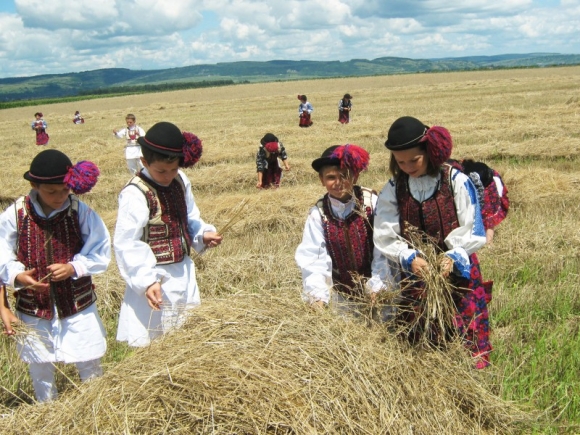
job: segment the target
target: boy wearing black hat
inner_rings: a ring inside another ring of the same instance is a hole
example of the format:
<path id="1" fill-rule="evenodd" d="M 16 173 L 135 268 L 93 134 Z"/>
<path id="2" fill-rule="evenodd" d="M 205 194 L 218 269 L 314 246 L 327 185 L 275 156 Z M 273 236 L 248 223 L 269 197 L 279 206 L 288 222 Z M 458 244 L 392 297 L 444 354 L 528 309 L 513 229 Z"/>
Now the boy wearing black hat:
<path id="1" fill-rule="evenodd" d="M 279 187 L 281 181 L 282 173 L 278 159 L 282 160 L 286 172 L 291 169 L 287 161 L 288 157 L 284 146 L 273 133 L 268 133 L 261 139 L 259 149 L 256 156 L 256 160 L 258 181 L 256 187 L 258 188 Z"/>
<path id="2" fill-rule="evenodd" d="M 349 145 L 333 146 L 325 150 L 321 157 L 312 162 L 313 169 L 318 173 L 320 181 L 328 192 L 310 210 L 304 229 L 302 241 L 296 250 L 295 259 L 302 273 L 303 283 L 303 299 L 314 307 L 322 307 L 330 303 L 338 312 L 350 312 L 360 316 L 365 309 L 369 311 L 367 299 L 374 300 L 378 291 L 392 287 L 392 277 L 386 260 L 374 249 L 373 238 L 373 223 L 377 196 L 372 190 L 356 185 L 360 172 L 368 168 L 369 154 L 363 149 L 355 145 Z M 380 313 L 381 320 L 386 321 L 391 310 L 387 308 Z"/>
<path id="3" fill-rule="evenodd" d="M 97 311 L 95 290 L 90 276 L 105 271 L 110 261 L 110 239 L 108 231 L 101 218 L 75 195 L 87 192 L 95 185 L 99 174 L 98 168 L 90 162 L 83 161 L 73 165 L 66 155 L 56 150 L 46 150 L 36 155 L 24 177 L 33 187 L 27 196 L 21 197 L 0 216 L 0 280 L 16 289 L 16 316 L 10 311 L 5 294 L 1 296 L 0 312 L 7 335 L 15 335 L 12 323 L 21 321 L 34 331 L 17 340 L 17 349 L 22 360 L 28 364 L 37 401 L 44 402 L 56 398 L 57 394 L 54 378 L 55 362 L 76 363 L 82 381 L 102 375 L 100 360 L 106 349 L 105 332 Z"/>
<path id="4" fill-rule="evenodd" d="M 349 123 L 350 119 L 350 113 L 352 109 L 352 101 L 351 103 L 352 96 L 347 92 L 343 97 L 338 104 L 339 116 L 338 121 L 344 124 Z"/>
<path id="5" fill-rule="evenodd" d="M 179 168 L 192 167 L 201 157 L 202 149 L 201 140 L 191 133 L 182 131 L 170 122 L 161 122 L 154 125 L 138 142 L 142 148 L 144 169 L 129 181 L 119 195 L 119 209 L 114 238 L 115 255 L 120 272 L 127 284 L 120 312 L 117 339 L 137 347 L 147 346 L 152 339 L 183 323 L 187 311 L 200 304 L 200 295 L 196 280 L 195 267 L 189 255 L 192 247 L 198 252 L 202 252 L 205 248 L 219 245 L 222 240 L 214 226 L 207 224 L 202 220 L 193 196 L 189 179 Z"/>

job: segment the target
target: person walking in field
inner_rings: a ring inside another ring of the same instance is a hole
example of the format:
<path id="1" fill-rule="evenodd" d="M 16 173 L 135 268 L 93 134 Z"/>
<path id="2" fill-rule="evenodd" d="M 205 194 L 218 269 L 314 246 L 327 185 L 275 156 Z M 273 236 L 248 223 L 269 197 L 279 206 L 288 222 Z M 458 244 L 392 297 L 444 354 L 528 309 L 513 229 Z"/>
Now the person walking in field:
<path id="1" fill-rule="evenodd" d="M 79 124 L 84 124 L 84 119 L 81 115 L 79 111 L 76 111 L 73 119 L 73 123 L 78 125 Z"/>
<path id="2" fill-rule="evenodd" d="M 48 144 L 49 140 L 49 136 L 46 131 L 47 127 L 47 123 L 43 118 L 43 114 L 40 112 L 36 112 L 34 116 L 35 116 L 35 120 L 31 124 L 31 128 L 35 131 L 36 135 L 36 145 L 44 145 Z"/>
<path id="3" fill-rule="evenodd" d="M 190 168 L 201 158 L 202 146 L 200 139 L 192 133 L 183 132 L 174 124 L 167 122 L 158 122 L 145 135 L 137 139 L 142 148 L 144 169 L 135 175 L 120 193 L 118 216 L 114 236 L 114 252 L 121 275 L 127 283 L 119 317 L 117 340 L 127 342 L 130 346 L 141 347 L 149 345 L 152 340 L 174 328 L 181 326 L 189 310 L 200 304 L 200 294 L 196 280 L 195 266 L 189 254 L 192 247 L 198 252 L 219 245 L 222 240 L 214 226 L 207 224 L 202 220 L 193 196 L 189 179 L 180 168 Z"/>
<path id="4" fill-rule="evenodd" d="M 452 139 L 447 129 L 438 126 L 428 127 L 416 118 L 406 116 L 396 120 L 390 127 L 385 145 L 391 152 L 389 168 L 392 176 L 379 195 L 375 220 L 374 241 L 376 247 L 389 259 L 397 264 L 406 280 L 412 282 L 402 292 L 401 320 L 412 327 L 407 335 L 412 343 L 424 332 L 438 345 L 446 331 L 440 331 L 431 323 L 428 330 L 425 322 L 418 316 L 422 309 L 428 289 L 421 279 L 433 266 L 426 261 L 421 251 L 411 244 L 411 234 L 414 227 L 420 231 L 425 242 L 433 245 L 436 251 L 445 254 L 441 266 L 441 276 L 452 283 L 454 289 L 453 298 L 456 310 L 454 323 L 457 333 L 471 352 L 477 367 L 482 368 L 489 364 L 489 354 L 492 349 L 489 339 L 489 325 L 487 304 L 491 299 L 491 287 L 484 285 L 476 253 L 486 242 L 485 233 L 475 187 L 469 177 L 447 163 L 452 151 Z"/>
<path id="5" fill-rule="evenodd" d="M 321 156 L 312 162 L 312 167 L 318 174 L 319 180 L 327 192 L 310 210 L 305 225 L 302 240 L 295 253 L 295 259 L 302 273 L 303 287 L 302 299 L 316 308 L 321 308 L 329 305 L 339 313 L 350 313 L 360 317 L 376 299 L 376 294 L 383 289 L 393 289 L 393 280 L 387 260 L 375 249 L 373 241 L 373 222 L 375 215 L 377 196 L 374 191 L 356 184 L 360 173 L 368 168 L 369 156 L 367 151 L 356 145 L 348 144 L 331 146 L 324 151 Z M 391 307 L 384 307 L 379 314 L 380 321 L 387 321 L 392 311 Z"/>
<path id="6" fill-rule="evenodd" d="M 287 153 L 283 145 L 273 133 L 268 133 L 261 139 L 259 148 L 256 156 L 257 174 L 258 179 L 256 187 L 259 188 L 279 187 L 281 182 L 282 172 L 279 162 L 281 160 L 286 171 L 290 170 Z"/>
<path id="7" fill-rule="evenodd" d="M 311 115 L 314 109 L 311 103 L 307 99 L 307 95 L 298 95 L 298 98 L 301 102 L 298 109 L 299 115 L 299 127 L 304 128 L 310 127 L 313 123 L 311 119 Z"/>
<path id="8" fill-rule="evenodd" d="M 116 137 L 120 139 L 125 139 L 125 157 L 127 162 L 127 166 L 131 174 L 134 175 L 142 169 L 143 165 L 141 161 L 142 156 L 141 147 L 138 142 L 139 138 L 145 135 L 145 131 L 141 127 L 136 124 L 136 116 L 128 113 L 125 119 L 127 127 L 120 129 L 114 129 L 113 132 Z"/>
<path id="9" fill-rule="evenodd" d="M 337 120 L 343 124 L 348 124 L 350 120 L 350 113 L 352 109 L 352 101 L 351 103 L 352 96 L 347 92 L 339 102 L 338 105 L 339 116 Z"/>
<path id="10" fill-rule="evenodd" d="M 106 350 L 105 330 L 97 311 L 96 296 L 91 276 L 106 271 L 111 256 L 110 237 L 105 224 L 95 211 L 78 199 L 76 195 L 88 192 L 96 184 L 99 171 L 93 163 L 85 161 L 73 165 L 65 154 L 56 150 L 44 150 L 36 156 L 24 176 L 32 188 L 29 194 L 18 199 L 0 215 L 0 281 L 16 289 L 15 316 L 8 304 L 5 289 L 0 297 L 0 313 L 6 335 L 15 335 L 13 324 L 21 322 L 31 330 L 16 338 L 19 357 L 28 365 L 37 402 L 45 402 L 56 399 L 55 362 L 75 363 L 82 381 L 103 375 L 100 360 Z"/>

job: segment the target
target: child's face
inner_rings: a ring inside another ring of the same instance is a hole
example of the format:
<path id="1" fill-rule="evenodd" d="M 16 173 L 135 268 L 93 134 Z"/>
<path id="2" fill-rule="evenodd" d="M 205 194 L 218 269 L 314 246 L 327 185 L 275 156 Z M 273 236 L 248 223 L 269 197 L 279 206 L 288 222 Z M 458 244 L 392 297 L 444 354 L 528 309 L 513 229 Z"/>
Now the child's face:
<path id="1" fill-rule="evenodd" d="M 136 121 L 132 119 L 128 118 L 126 119 L 126 123 L 129 128 L 133 126 L 134 126 Z"/>
<path id="2" fill-rule="evenodd" d="M 160 185 L 164 186 L 168 186 L 178 174 L 179 164 L 179 159 L 172 162 L 168 162 L 156 161 L 150 164 L 143 158 L 140 158 L 144 166 L 148 171 L 153 181 Z"/>
<path id="3" fill-rule="evenodd" d="M 44 211 L 49 213 L 62 207 L 68 198 L 71 189 L 65 184 L 41 184 L 31 183 L 33 189 L 37 191 L 38 195 L 38 200 Z"/>
<path id="4" fill-rule="evenodd" d="M 422 150 L 421 147 L 415 147 L 407 150 L 397 151 L 391 151 L 400 169 L 411 177 L 417 178 L 427 173 L 428 163 L 428 158 L 425 150 Z"/>
<path id="5" fill-rule="evenodd" d="M 41 116 L 39 115 L 35 115 L 36 120 L 40 120 L 41 118 Z"/>
<path id="6" fill-rule="evenodd" d="M 342 169 L 335 166 L 328 166 L 323 168 L 319 176 L 321 182 L 328 192 L 330 196 L 343 202 L 350 200 L 353 192 L 353 185 L 356 183 L 357 177 L 353 176 L 351 172 L 347 169 Z"/>

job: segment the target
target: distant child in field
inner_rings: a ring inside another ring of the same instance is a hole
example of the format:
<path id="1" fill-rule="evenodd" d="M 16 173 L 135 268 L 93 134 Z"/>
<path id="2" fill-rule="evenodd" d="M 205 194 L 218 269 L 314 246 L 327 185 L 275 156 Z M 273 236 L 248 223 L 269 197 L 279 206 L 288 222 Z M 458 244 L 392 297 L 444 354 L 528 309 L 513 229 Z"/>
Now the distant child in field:
<path id="1" fill-rule="evenodd" d="M 478 190 L 478 196 L 482 213 L 484 227 L 486 231 L 486 236 L 487 244 L 492 245 L 495 229 L 506 217 L 509 209 L 509 203 L 508 190 L 503 181 L 499 173 L 491 168 L 483 162 L 477 162 L 471 159 L 465 159 L 461 161 L 450 159 L 449 163 L 463 172 L 468 175 Z"/>
<path id="2" fill-rule="evenodd" d="M 134 175 L 143 168 L 141 160 L 142 156 L 141 147 L 138 142 L 139 138 L 144 136 L 145 132 L 141 127 L 136 124 L 136 117 L 132 114 L 127 114 L 126 120 L 127 127 L 119 130 L 115 129 L 113 131 L 114 135 L 118 138 L 126 140 L 125 147 L 125 155 L 129 172 Z"/>
<path id="3" fill-rule="evenodd" d="M 350 113 L 352 109 L 352 101 L 351 103 L 352 96 L 347 93 L 343 97 L 338 104 L 338 108 L 339 114 L 338 121 L 344 124 L 348 124 L 350 120 Z"/>
<path id="4" fill-rule="evenodd" d="M 34 158 L 24 178 L 30 182 L 32 189 L 28 195 L 20 198 L 0 215 L 0 280 L 16 290 L 15 316 L 10 310 L 5 293 L 0 300 L 0 312 L 6 334 L 15 335 L 12 323 L 22 322 L 33 331 L 17 338 L 17 349 L 22 360 L 28 364 L 37 402 L 45 402 L 57 397 L 54 375 L 56 362 L 75 363 L 82 381 L 103 375 L 100 360 L 106 350 L 105 331 L 97 311 L 96 296 L 91 276 L 105 271 L 110 261 L 110 238 L 107 228 L 95 211 L 79 200 L 76 194 L 86 193 L 95 185 L 99 171 L 93 163 L 85 161 L 73 165 L 66 155 L 56 150 L 44 150 Z"/>
<path id="5" fill-rule="evenodd" d="M 392 276 L 386 260 L 374 247 L 373 238 L 373 225 L 377 196 L 375 192 L 356 184 L 359 174 L 368 167 L 369 155 L 367 151 L 356 145 L 334 145 L 324 151 L 321 156 L 312 162 L 312 167 L 318 174 L 320 182 L 327 192 L 310 210 L 305 226 L 302 241 L 295 252 L 295 259 L 302 273 L 303 285 L 303 299 L 317 309 L 329 304 L 340 313 L 348 312 L 359 315 L 370 306 L 369 302 L 374 301 L 377 293 L 383 289 L 392 287 Z M 381 320 L 387 320 L 389 308 L 380 313 Z"/>
<path id="6" fill-rule="evenodd" d="M 79 111 L 76 111 L 73 119 L 73 123 L 76 124 L 82 124 L 84 123 L 84 119 L 81 115 Z"/>
<path id="7" fill-rule="evenodd" d="M 194 134 L 182 131 L 170 122 L 158 122 L 144 135 L 137 140 L 142 147 L 144 169 L 130 180 L 119 196 L 119 207 L 114 239 L 115 255 L 120 272 L 127 285 L 120 312 L 117 340 L 127 342 L 132 346 L 141 347 L 149 345 L 151 340 L 182 324 L 189 310 L 200 304 L 200 295 L 196 280 L 195 266 L 189 255 L 191 246 L 198 252 L 202 252 L 205 248 L 220 245 L 222 238 L 213 226 L 205 223 L 201 218 L 191 190 L 191 184 L 185 173 L 178 169 L 191 167 L 201 158 L 202 143 Z"/>
<path id="8" fill-rule="evenodd" d="M 310 102 L 308 102 L 306 95 L 298 95 L 298 98 L 301 102 L 298 109 L 299 115 L 299 126 L 303 128 L 310 127 L 313 123 L 311 119 L 311 115 L 314 109 Z"/>
<path id="9" fill-rule="evenodd" d="M 417 318 L 425 298 L 425 284 L 421 279 L 422 273 L 431 267 L 423 257 L 423 253 L 410 244 L 410 226 L 415 227 L 426 234 L 425 243 L 432 243 L 437 252 L 444 253 L 445 258 L 442 263 L 442 276 L 451 281 L 455 288 L 470 291 L 455 291 L 453 297 L 456 308 L 454 323 L 458 333 L 473 356 L 478 368 L 488 366 L 491 349 L 489 338 L 489 325 L 487 304 L 491 298 L 491 288 L 487 294 L 482 278 L 476 251 L 483 247 L 486 241 L 476 190 L 468 176 L 446 163 L 452 153 L 452 138 L 445 128 L 437 126 L 429 127 L 414 117 L 401 117 L 391 125 L 385 147 L 391 151 L 390 170 L 393 177 L 384 187 L 379 196 L 375 221 L 374 239 L 375 245 L 386 257 L 397 263 L 405 278 L 415 282 L 401 293 L 405 305 L 401 310 L 401 320 L 415 326 L 409 331 L 409 338 L 413 343 L 424 330 L 437 344 L 446 332 L 433 327 L 433 321 L 429 328 Z"/>
<path id="10" fill-rule="evenodd" d="M 40 112 L 36 112 L 34 116 L 35 116 L 35 120 L 31 123 L 31 127 L 36 133 L 36 145 L 44 145 L 48 144 L 49 140 L 49 136 L 47 132 L 46 133 L 47 123 L 43 118 L 43 114 Z"/>
<path id="11" fill-rule="evenodd" d="M 287 160 L 288 159 L 286 151 L 283 145 L 274 134 L 268 133 L 260 140 L 260 146 L 256 155 L 257 175 L 258 177 L 257 188 L 267 188 L 272 187 L 276 188 L 280 186 L 282 171 L 279 164 L 279 159 L 281 160 L 286 171 L 291 170 Z"/>

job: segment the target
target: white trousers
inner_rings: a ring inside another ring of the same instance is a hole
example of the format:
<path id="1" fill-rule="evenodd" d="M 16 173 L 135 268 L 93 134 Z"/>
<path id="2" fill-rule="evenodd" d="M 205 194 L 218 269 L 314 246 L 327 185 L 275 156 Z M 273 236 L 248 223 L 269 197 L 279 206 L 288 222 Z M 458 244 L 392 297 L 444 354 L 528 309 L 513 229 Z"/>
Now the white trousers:
<path id="1" fill-rule="evenodd" d="M 36 400 L 41 403 L 50 401 L 56 399 L 58 395 L 55 383 L 55 372 L 56 368 L 53 363 L 29 363 L 29 373 L 31 377 L 34 389 Z M 74 363 L 78 370 L 82 382 L 102 376 L 103 372 L 99 359 L 88 361 Z"/>
<path id="2" fill-rule="evenodd" d="M 130 173 L 134 175 L 143 168 L 143 165 L 140 159 L 141 158 L 129 158 L 131 159 L 126 159 L 128 168 Z"/>

